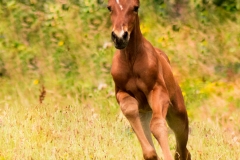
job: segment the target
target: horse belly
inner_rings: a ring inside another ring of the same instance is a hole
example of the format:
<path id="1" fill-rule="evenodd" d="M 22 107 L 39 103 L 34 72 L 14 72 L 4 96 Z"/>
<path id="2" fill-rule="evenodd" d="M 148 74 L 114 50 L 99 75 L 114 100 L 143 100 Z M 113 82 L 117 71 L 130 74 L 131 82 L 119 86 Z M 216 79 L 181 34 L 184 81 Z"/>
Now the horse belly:
<path id="1" fill-rule="evenodd" d="M 136 97 L 136 98 L 139 103 L 139 112 L 147 112 L 152 111 L 151 107 L 149 105 L 146 97 L 143 93 L 139 93 Z"/>

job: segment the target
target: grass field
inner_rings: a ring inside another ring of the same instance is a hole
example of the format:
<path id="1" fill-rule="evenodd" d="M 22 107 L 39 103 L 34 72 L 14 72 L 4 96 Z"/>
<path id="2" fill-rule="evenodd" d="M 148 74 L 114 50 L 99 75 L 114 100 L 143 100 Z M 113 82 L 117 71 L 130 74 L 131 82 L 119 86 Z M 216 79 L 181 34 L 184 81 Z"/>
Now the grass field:
<path id="1" fill-rule="evenodd" d="M 114 97 L 108 95 L 107 89 L 94 91 L 92 96 L 83 100 L 79 100 L 79 96 L 64 96 L 56 95 L 53 91 L 47 90 L 46 99 L 44 104 L 38 104 L 38 99 L 24 97 L 23 87 L 15 86 L 16 95 L 6 95 L 4 101 L 1 101 L 0 132 L 1 135 L 0 140 L 0 153 L 1 159 L 94 159 L 142 159 L 141 149 L 135 136 L 128 123 L 119 110 Z M 225 115 L 219 117 L 219 119 L 211 118 L 211 114 L 200 117 L 198 121 L 193 117 L 190 122 L 190 128 L 191 128 L 188 147 L 192 154 L 192 159 L 222 159 L 226 160 L 230 159 L 235 160 L 239 160 L 239 151 L 240 147 L 239 140 L 239 135 L 233 129 L 238 126 L 238 122 L 233 122 L 238 119 L 238 112 L 229 116 Z M 171 151 L 174 152 L 175 148 L 175 142 L 173 134 L 169 130 L 169 138 Z M 227 124 L 220 126 L 222 120 Z M 158 153 L 161 155 L 160 149 L 157 144 Z M 203 114 L 200 109 L 195 113 Z M 31 89 L 27 92 L 31 93 Z"/>
<path id="2" fill-rule="evenodd" d="M 50 159 L 119 160 L 143 160 L 139 143 L 129 124 L 121 113 L 114 96 L 114 86 L 110 74 L 111 60 L 115 50 L 111 43 L 110 36 L 110 24 L 108 18 L 108 13 L 104 5 L 97 6 L 95 2 L 86 0 L 84 7 L 71 2 L 59 1 L 46 3 L 43 8 L 38 8 L 34 0 L 28 5 L 14 1 L 1 1 L 0 22 L 0 135 L 0 160 L 13 160 L 32 159 L 37 160 Z M 188 146 L 194 160 L 240 160 L 240 57 L 240 16 L 238 12 L 228 12 L 214 6 L 204 10 L 196 7 L 200 1 L 191 2 L 188 14 L 179 18 L 169 18 L 161 9 L 162 5 L 155 8 L 147 1 L 143 1 L 140 10 L 141 28 L 144 35 L 151 43 L 165 51 L 170 59 L 173 71 L 182 89 L 186 104 L 190 121 L 190 134 Z M 173 134 L 169 129 L 170 149 L 174 154 L 175 142 Z M 159 155 L 161 155 L 160 149 L 155 141 Z"/>

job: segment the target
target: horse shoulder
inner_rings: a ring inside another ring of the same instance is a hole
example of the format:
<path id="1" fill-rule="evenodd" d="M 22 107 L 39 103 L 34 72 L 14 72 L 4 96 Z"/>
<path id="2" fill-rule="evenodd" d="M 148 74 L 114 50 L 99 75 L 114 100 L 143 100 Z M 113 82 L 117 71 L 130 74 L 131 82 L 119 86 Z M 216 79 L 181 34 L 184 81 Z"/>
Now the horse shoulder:
<path id="1" fill-rule="evenodd" d="M 142 75 L 143 79 L 145 83 L 149 87 L 148 90 L 150 90 L 157 84 L 158 84 L 167 89 L 170 97 L 174 96 L 176 88 L 176 84 L 175 81 L 170 64 L 169 60 L 167 56 L 164 52 L 159 49 L 153 47 L 150 43 L 146 43 L 146 49 L 147 53 L 145 59 L 146 60 L 148 65 L 147 70 L 141 69 L 143 74 Z"/>
<path id="2" fill-rule="evenodd" d="M 147 41 L 145 41 L 141 56 L 136 63 L 135 67 L 137 71 L 138 75 L 138 79 L 137 83 L 139 87 L 143 90 L 145 94 L 149 94 L 147 93 L 152 90 L 159 78 L 159 72 L 161 72 L 161 69 L 159 65 L 158 55 L 156 54 L 155 50 L 151 44 Z"/>
<path id="3" fill-rule="evenodd" d="M 111 69 L 111 74 L 116 85 L 121 86 L 123 86 L 125 82 L 126 84 L 128 77 L 128 73 L 129 75 L 128 70 L 126 65 L 121 59 L 120 52 L 117 51 L 114 55 L 113 57 Z"/>

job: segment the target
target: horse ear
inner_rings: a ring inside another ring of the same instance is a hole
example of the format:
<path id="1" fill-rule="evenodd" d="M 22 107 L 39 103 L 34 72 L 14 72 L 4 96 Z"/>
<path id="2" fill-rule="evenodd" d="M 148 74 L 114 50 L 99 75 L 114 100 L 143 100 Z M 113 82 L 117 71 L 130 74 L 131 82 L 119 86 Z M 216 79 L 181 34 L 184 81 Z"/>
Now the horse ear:
<path id="1" fill-rule="evenodd" d="M 140 5 L 140 0 L 137 0 L 137 3 L 139 7 Z"/>

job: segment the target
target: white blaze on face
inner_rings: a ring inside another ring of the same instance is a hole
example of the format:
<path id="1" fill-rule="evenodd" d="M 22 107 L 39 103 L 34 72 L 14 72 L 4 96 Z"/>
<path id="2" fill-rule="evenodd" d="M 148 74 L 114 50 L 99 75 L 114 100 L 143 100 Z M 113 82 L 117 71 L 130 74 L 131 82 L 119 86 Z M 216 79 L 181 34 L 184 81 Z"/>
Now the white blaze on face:
<path id="1" fill-rule="evenodd" d="M 124 33 L 125 33 L 123 25 L 122 25 L 120 30 L 117 29 L 116 31 L 115 28 L 116 30 L 115 25 L 112 30 L 119 38 L 123 37 Z M 123 10 L 123 6 L 121 4 L 119 0 L 116 0 L 116 2 L 120 8 L 122 10 Z"/>
<path id="2" fill-rule="evenodd" d="M 120 35 L 122 37 L 124 33 L 124 30 L 122 25 Z"/>
<path id="3" fill-rule="evenodd" d="M 123 36 L 124 34 L 124 30 L 123 26 L 121 26 L 121 30 L 115 30 L 115 26 L 112 30 L 119 38 Z"/>
<path id="4" fill-rule="evenodd" d="M 123 8 L 119 1 L 120 0 L 116 0 L 116 2 L 119 6 L 122 11 L 123 9 Z"/>

